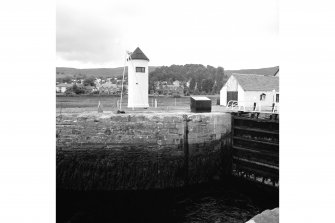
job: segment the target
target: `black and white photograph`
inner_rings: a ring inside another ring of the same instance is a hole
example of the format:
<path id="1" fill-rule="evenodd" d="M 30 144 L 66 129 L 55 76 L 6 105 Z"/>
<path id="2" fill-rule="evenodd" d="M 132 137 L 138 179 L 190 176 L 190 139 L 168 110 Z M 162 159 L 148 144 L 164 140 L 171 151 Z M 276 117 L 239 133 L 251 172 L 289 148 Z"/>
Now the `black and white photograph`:
<path id="1" fill-rule="evenodd" d="M 215 223 L 247 223 L 332 222 L 335 199 L 335 142 L 333 134 L 334 89 L 335 21 L 334 7 L 331 1 L 243 0 L 87 0 L 83 1 L 75 0 L 14 0 L 2 2 L 0 9 L 1 112 L 0 117 L 0 222 L 9 223 Z"/>
<path id="2" fill-rule="evenodd" d="M 209 3 L 197 1 L 123 1 L 76 2 L 57 0 L 56 41 L 56 216 L 58 223 L 93 222 L 246 222 L 252 223 L 279 222 L 279 117 L 280 103 L 278 47 L 278 0 L 264 1 L 214 1 Z"/>

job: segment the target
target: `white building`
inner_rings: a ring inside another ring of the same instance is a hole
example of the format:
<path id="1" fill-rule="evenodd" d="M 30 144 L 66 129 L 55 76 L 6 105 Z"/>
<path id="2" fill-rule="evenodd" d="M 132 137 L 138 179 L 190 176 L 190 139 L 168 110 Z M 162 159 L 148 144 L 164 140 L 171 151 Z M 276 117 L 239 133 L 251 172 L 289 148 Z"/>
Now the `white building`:
<path id="1" fill-rule="evenodd" d="M 173 84 L 174 86 L 179 87 L 180 85 L 180 81 L 176 80 L 173 82 Z"/>
<path id="2" fill-rule="evenodd" d="M 62 84 L 57 84 L 56 87 L 56 92 L 59 93 L 64 93 L 67 89 L 68 88 L 72 87 L 73 85 L 74 84 L 60 83 Z"/>
<path id="3" fill-rule="evenodd" d="M 232 100 L 237 101 L 239 106 L 243 106 L 249 110 L 256 104 L 257 109 L 261 108 L 263 110 L 271 110 L 272 104 L 275 103 L 278 107 L 279 101 L 279 76 L 268 76 L 253 74 L 232 74 L 226 83 L 220 91 L 220 105 L 227 106 L 227 103 Z"/>
<path id="4" fill-rule="evenodd" d="M 149 60 L 141 50 L 137 47 L 133 53 L 127 58 L 128 74 L 128 107 L 130 108 L 139 107 L 144 108 L 149 107 L 148 98 L 149 83 L 148 76 L 148 64 Z"/>

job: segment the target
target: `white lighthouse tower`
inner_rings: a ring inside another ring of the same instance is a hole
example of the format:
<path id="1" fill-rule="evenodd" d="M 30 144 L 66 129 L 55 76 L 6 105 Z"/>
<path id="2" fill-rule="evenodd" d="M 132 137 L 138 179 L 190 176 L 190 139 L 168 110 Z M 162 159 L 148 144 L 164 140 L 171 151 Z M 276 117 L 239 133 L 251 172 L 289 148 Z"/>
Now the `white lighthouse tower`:
<path id="1" fill-rule="evenodd" d="M 149 84 L 148 75 L 148 64 L 149 60 L 138 46 L 133 53 L 127 58 L 128 74 L 128 108 L 145 108 L 149 107 L 148 98 L 148 88 Z"/>

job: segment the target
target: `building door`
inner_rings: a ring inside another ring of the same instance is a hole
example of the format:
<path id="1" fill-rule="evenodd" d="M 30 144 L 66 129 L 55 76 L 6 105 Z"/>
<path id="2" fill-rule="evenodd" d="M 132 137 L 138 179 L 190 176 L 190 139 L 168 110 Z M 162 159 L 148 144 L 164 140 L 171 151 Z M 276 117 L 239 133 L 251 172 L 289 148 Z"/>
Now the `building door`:
<path id="1" fill-rule="evenodd" d="M 238 92 L 236 91 L 227 91 L 227 103 L 231 100 L 239 101 L 238 100 Z"/>

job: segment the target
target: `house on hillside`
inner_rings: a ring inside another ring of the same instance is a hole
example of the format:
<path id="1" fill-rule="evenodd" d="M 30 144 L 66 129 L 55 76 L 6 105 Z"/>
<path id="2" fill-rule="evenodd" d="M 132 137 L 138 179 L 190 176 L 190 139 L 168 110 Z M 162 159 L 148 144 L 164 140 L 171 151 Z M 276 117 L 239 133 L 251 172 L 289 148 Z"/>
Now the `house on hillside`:
<path id="1" fill-rule="evenodd" d="M 177 87 L 181 86 L 180 85 L 180 81 L 176 80 L 172 83 L 172 84 Z"/>
<path id="2" fill-rule="evenodd" d="M 184 91 L 184 87 L 182 86 L 178 86 L 171 84 L 173 85 L 164 85 L 163 88 L 163 94 L 166 95 L 183 95 Z"/>
<path id="3" fill-rule="evenodd" d="M 94 86 L 84 86 L 83 88 L 85 92 L 85 93 L 89 93 L 98 92 L 98 89 Z"/>
<path id="4" fill-rule="evenodd" d="M 73 85 L 74 84 L 60 83 L 62 84 L 57 84 L 56 87 L 56 93 L 64 93 L 67 89 L 68 88 L 72 87 Z"/>
<path id="5" fill-rule="evenodd" d="M 278 106 L 279 102 L 279 77 L 275 76 L 268 76 L 253 74 L 232 74 L 226 83 L 220 91 L 220 105 L 228 106 L 227 105 L 229 101 L 237 101 L 239 106 L 243 106 L 248 109 L 253 108 L 255 102 L 257 107 L 263 110 L 271 110 L 273 102 Z"/>

